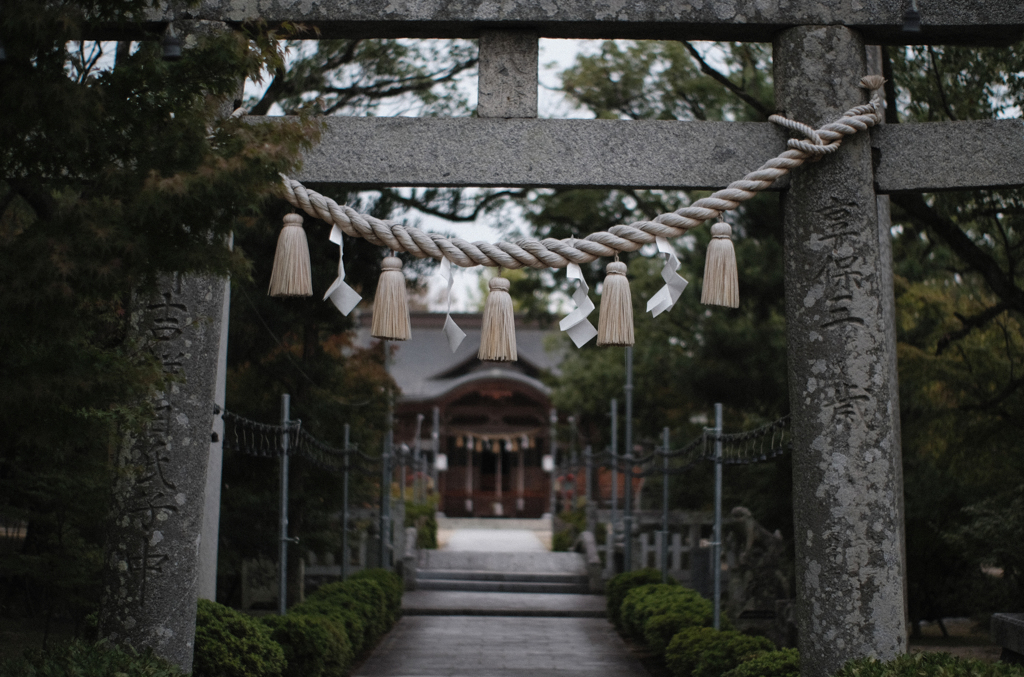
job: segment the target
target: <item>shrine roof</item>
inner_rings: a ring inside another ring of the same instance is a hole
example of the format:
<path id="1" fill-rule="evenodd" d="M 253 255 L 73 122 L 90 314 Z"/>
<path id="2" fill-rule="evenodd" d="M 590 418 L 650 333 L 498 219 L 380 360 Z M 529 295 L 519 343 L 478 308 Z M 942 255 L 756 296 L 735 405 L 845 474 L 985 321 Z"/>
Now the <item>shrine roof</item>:
<path id="1" fill-rule="evenodd" d="M 478 313 L 453 313 L 452 317 L 467 337 L 453 354 L 442 331 L 445 313 L 411 312 L 412 336 L 409 341 L 393 342 L 396 347 L 391 368 L 392 375 L 400 389 L 402 401 L 419 401 L 435 399 L 459 387 L 475 381 L 504 377 L 545 393 L 550 389 L 540 380 L 545 373 L 557 374 L 559 365 L 565 357 L 564 346 L 557 339 L 557 324 L 543 325 L 520 316 L 516 316 L 516 336 L 518 361 L 511 363 L 482 362 L 475 358 L 480 344 L 482 315 Z M 376 340 L 369 335 L 370 312 L 360 315 L 356 345 L 371 346 Z"/>

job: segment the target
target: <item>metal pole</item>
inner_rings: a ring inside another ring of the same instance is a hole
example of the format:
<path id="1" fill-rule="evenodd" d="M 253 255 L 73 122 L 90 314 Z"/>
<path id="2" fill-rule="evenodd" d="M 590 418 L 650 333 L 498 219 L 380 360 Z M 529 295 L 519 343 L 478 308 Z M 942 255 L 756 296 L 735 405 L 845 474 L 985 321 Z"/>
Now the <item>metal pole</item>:
<path id="1" fill-rule="evenodd" d="M 588 444 L 584 450 L 586 473 L 586 529 L 592 533 L 596 531 L 596 513 L 597 507 L 594 495 L 594 468 L 592 447 Z"/>
<path id="2" fill-rule="evenodd" d="M 433 481 L 434 490 L 439 494 L 438 475 L 438 471 L 436 466 L 438 457 L 440 453 L 440 410 L 439 406 L 434 406 L 432 413 L 432 435 L 431 439 L 432 449 L 432 462 L 430 468 L 431 477 Z M 439 505 L 437 509 L 442 510 L 445 509 Z"/>
<path id="3" fill-rule="evenodd" d="M 381 568 L 390 568 L 388 542 L 390 535 L 390 508 L 391 478 L 392 470 L 390 464 L 393 453 L 393 390 L 389 387 L 387 397 L 385 434 L 381 460 L 382 470 L 381 480 L 379 558 Z M 390 352 L 388 340 L 383 340 L 385 371 L 390 375 Z"/>
<path id="4" fill-rule="evenodd" d="M 404 502 L 406 498 L 406 489 L 407 467 L 406 469 L 407 454 L 402 446 L 399 446 L 398 455 L 400 460 L 399 467 L 400 483 L 399 481 L 400 495 L 400 500 Z"/>
<path id="5" fill-rule="evenodd" d="M 715 403 L 715 474 L 714 537 L 712 559 L 714 590 L 714 600 L 713 625 L 716 630 L 720 628 L 721 586 L 722 504 L 722 443 L 721 438 L 723 427 L 723 411 L 721 403 Z"/>
<path id="6" fill-rule="evenodd" d="M 614 535 L 617 522 L 618 498 L 618 429 L 617 423 L 618 409 L 618 400 L 612 397 L 611 402 L 611 441 L 610 445 L 611 461 L 611 480 L 612 484 L 611 493 L 611 522 Z"/>
<path id="7" fill-rule="evenodd" d="M 348 538 L 349 530 L 349 486 L 350 456 L 351 452 L 350 445 L 350 424 L 346 423 L 344 427 L 343 487 L 343 507 L 342 530 L 342 552 L 341 575 L 343 581 L 347 579 L 350 558 L 351 554 L 349 550 Z"/>
<path id="8" fill-rule="evenodd" d="M 413 500 L 419 503 L 424 502 L 426 490 L 425 485 L 425 479 L 423 475 L 421 448 L 421 436 L 422 426 L 425 416 L 421 413 L 417 414 L 414 444 L 413 450 L 414 470 Z"/>
<path id="9" fill-rule="evenodd" d="M 550 453 L 552 461 L 552 470 L 550 480 L 549 503 L 549 512 L 553 517 L 556 513 L 556 504 L 555 481 L 557 474 L 557 426 L 558 418 L 557 409 L 551 408 L 549 415 L 549 419 Z"/>
<path id="10" fill-rule="evenodd" d="M 669 515 L 669 454 L 670 434 L 669 427 L 663 427 L 663 443 L 662 447 L 663 459 L 663 484 L 662 529 L 661 552 L 661 563 L 662 583 L 668 583 L 668 553 L 669 525 L 668 521 Z"/>
<path id="11" fill-rule="evenodd" d="M 288 531 L 288 497 L 289 475 L 289 458 L 290 394 L 283 394 L 281 402 L 282 450 L 280 461 L 280 532 L 279 555 L 279 615 L 285 615 L 287 607 L 287 581 Z"/>
<path id="12" fill-rule="evenodd" d="M 625 473 L 624 508 L 623 526 L 624 532 L 624 573 L 632 570 L 632 483 L 633 473 L 632 432 L 633 352 L 632 346 L 625 346 L 625 370 L 626 380 L 624 388 L 625 405 L 624 456 L 626 462 Z"/>

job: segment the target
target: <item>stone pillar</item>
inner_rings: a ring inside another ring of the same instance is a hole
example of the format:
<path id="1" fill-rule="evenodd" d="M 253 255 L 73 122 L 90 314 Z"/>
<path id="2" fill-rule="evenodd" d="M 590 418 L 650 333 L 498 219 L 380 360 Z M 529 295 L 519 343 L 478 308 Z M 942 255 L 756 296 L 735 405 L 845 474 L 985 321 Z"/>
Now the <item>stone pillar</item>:
<path id="1" fill-rule="evenodd" d="M 204 497 L 204 507 L 200 546 L 199 597 L 216 602 L 218 549 L 219 543 L 219 514 L 221 498 L 223 455 L 224 421 L 220 416 L 214 416 L 212 427 Z M 222 294 L 223 302 L 219 320 L 220 324 L 215 382 L 214 401 L 221 409 L 225 406 L 228 336 L 230 305 L 230 280 L 221 280 L 224 289 Z"/>
<path id="2" fill-rule="evenodd" d="M 538 69 L 539 49 L 537 33 L 532 31 L 485 30 L 481 34 L 479 45 L 478 117 L 519 118 L 536 118 L 538 99 Z"/>
<path id="3" fill-rule="evenodd" d="M 791 407 L 794 429 L 793 486 L 797 587 L 797 618 L 803 677 L 826 677 L 851 658 L 867 656 L 889 659 L 905 651 L 902 473 L 900 450 L 891 256 L 887 221 L 875 198 L 869 136 L 863 133 L 846 139 L 839 153 L 798 169 L 784 198 L 787 339 Z M 818 127 L 867 98 L 857 83 L 866 72 L 864 44 L 858 33 L 841 26 L 804 26 L 783 31 L 774 40 L 774 71 L 777 105 L 790 117 Z"/>
<path id="4" fill-rule="evenodd" d="M 174 274 L 161 276 L 156 292 L 136 298 L 131 320 L 137 334 L 173 380 L 169 388 L 153 397 L 154 418 L 142 435 L 124 439 L 116 460 L 112 507 L 107 527 L 103 579 L 103 600 L 99 621 L 100 636 L 116 644 L 153 649 L 155 653 L 190 672 L 192 664 L 198 581 L 198 563 L 218 359 L 225 286 L 223 278 Z"/>

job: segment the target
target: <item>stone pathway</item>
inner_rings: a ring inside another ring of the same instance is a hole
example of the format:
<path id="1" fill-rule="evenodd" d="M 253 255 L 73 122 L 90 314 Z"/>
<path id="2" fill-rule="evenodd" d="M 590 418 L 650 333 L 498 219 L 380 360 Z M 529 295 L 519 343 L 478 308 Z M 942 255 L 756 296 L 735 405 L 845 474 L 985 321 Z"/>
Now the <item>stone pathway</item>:
<path id="1" fill-rule="evenodd" d="M 573 677 L 650 677 L 605 617 L 605 599 L 602 595 L 522 592 L 484 592 L 457 590 L 418 590 L 404 593 L 402 618 L 352 677 Z M 443 551 L 421 551 L 420 564 L 437 571 L 464 569 L 501 578 L 505 573 L 544 577 L 546 572 L 574 572 L 579 566 L 568 553 L 549 553 L 535 534 L 537 530 L 508 528 L 483 529 L 467 520 L 465 524 L 452 525 Z"/>
<path id="2" fill-rule="evenodd" d="M 355 671 L 354 677 L 509 677 L 527 675 L 534 677 L 650 677 L 629 651 L 606 619 L 576 618 L 444 617 L 403 617 L 365 663 Z"/>

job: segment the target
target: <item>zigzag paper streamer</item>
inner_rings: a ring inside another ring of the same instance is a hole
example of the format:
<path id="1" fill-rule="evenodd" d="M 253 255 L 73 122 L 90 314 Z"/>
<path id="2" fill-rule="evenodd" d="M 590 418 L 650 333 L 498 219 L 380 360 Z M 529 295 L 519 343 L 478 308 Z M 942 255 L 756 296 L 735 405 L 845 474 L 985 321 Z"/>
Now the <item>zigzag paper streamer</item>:
<path id="1" fill-rule="evenodd" d="M 361 296 L 344 281 L 345 273 L 343 261 L 343 233 L 336 224 L 332 229 L 329 240 L 339 246 L 339 254 L 338 277 L 325 293 L 324 300 L 330 299 L 342 314 L 346 316 L 352 311 L 361 300 Z"/>
<path id="2" fill-rule="evenodd" d="M 465 338 L 466 334 L 455 322 L 451 317 L 450 311 L 451 305 L 451 292 L 454 282 L 454 273 L 451 262 L 447 257 L 443 257 L 440 263 L 438 275 L 447 282 L 447 296 L 448 303 L 446 320 L 442 330 L 448 341 L 450 349 L 454 353 Z"/>
<path id="3" fill-rule="evenodd" d="M 660 253 L 666 254 L 666 263 L 662 270 L 662 277 L 666 284 L 648 301 L 647 310 L 654 317 L 672 308 L 678 300 L 689 282 L 676 273 L 680 266 L 676 252 L 666 238 L 656 236 L 656 245 Z"/>
<path id="4" fill-rule="evenodd" d="M 579 265 L 575 263 L 569 263 L 567 267 L 567 279 L 571 280 L 576 279 L 579 283 L 576 290 L 573 294 L 572 299 L 577 307 L 564 318 L 560 322 L 559 326 L 561 330 L 566 332 L 579 349 L 597 335 L 597 330 L 587 318 L 596 307 L 588 296 L 589 288 Z"/>

